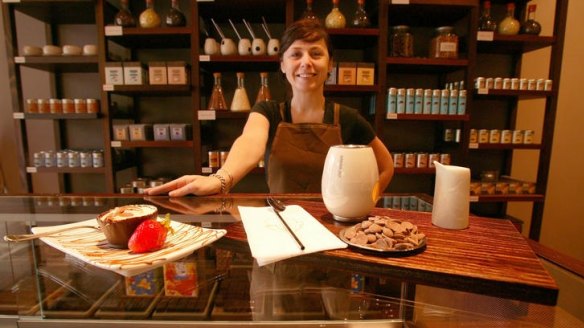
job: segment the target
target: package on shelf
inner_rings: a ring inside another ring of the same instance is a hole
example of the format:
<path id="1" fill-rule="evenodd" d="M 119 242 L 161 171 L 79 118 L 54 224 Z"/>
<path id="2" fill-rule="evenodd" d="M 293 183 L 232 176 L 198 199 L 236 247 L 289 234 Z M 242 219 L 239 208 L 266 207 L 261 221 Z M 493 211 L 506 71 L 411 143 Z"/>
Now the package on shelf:
<path id="1" fill-rule="evenodd" d="M 170 140 L 170 125 L 168 124 L 154 124 L 153 127 L 154 140 L 157 141 L 166 141 Z"/>
<path id="2" fill-rule="evenodd" d="M 339 62 L 338 67 L 338 71 L 337 84 L 342 85 L 356 85 L 356 78 L 357 64 L 354 62 Z"/>
<path id="3" fill-rule="evenodd" d="M 536 184 L 533 182 L 523 181 L 511 178 L 506 175 L 495 181 L 471 181 L 470 186 L 470 195 L 491 195 L 522 194 L 535 194 L 536 188 Z"/>
<path id="4" fill-rule="evenodd" d="M 196 297 L 198 296 L 198 285 L 197 281 L 198 277 L 197 272 L 197 267 L 195 262 L 191 260 L 183 260 L 179 261 L 164 264 L 164 286 L 165 296 Z"/>
<path id="5" fill-rule="evenodd" d="M 367 63 L 359 62 L 358 64 L 357 62 L 356 75 L 356 84 L 359 85 L 374 85 L 375 77 L 375 67 L 374 63 Z"/>
<path id="6" fill-rule="evenodd" d="M 152 85 L 164 85 L 168 84 L 168 76 L 166 62 L 155 61 L 155 62 L 148 62 L 149 82 Z"/>
<path id="7" fill-rule="evenodd" d="M 540 78 L 514 78 L 504 77 L 506 78 L 498 77 L 484 77 L 480 76 L 474 79 L 476 89 L 512 90 L 547 91 L 552 91 L 552 80 Z"/>
<path id="8" fill-rule="evenodd" d="M 121 62 L 109 62 L 105 64 L 105 76 L 106 84 L 111 85 L 124 85 L 124 70 Z"/>
<path id="9" fill-rule="evenodd" d="M 187 84 L 188 78 L 188 68 L 187 64 L 183 61 L 171 61 L 166 63 L 167 68 L 168 80 L 168 84 L 175 85 L 183 85 Z"/>
<path id="10" fill-rule="evenodd" d="M 145 67 L 139 62 L 123 62 L 124 80 L 124 85 L 142 85 L 147 84 L 147 76 Z"/>
<path id="11" fill-rule="evenodd" d="M 116 124 L 114 125 L 113 126 L 113 140 L 118 141 L 126 141 L 130 140 L 129 133 L 129 125 L 127 124 Z"/>
<path id="12" fill-rule="evenodd" d="M 335 63 L 334 62 L 332 69 L 329 74 L 327 79 L 325 82 L 326 85 L 333 85 L 337 84 L 338 69 L 338 65 Z"/>
<path id="13" fill-rule="evenodd" d="M 142 141 L 151 140 L 152 138 L 152 125 L 150 124 L 131 124 L 128 126 L 129 132 L 129 136 L 131 141 Z"/>
<path id="14" fill-rule="evenodd" d="M 184 124 L 180 123 L 182 124 L 171 124 L 169 125 L 170 133 L 170 139 L 172 140 L 179 141 L 190 140 L 192 137 L 192 132 L 191 125 L 189 124 Z"/>

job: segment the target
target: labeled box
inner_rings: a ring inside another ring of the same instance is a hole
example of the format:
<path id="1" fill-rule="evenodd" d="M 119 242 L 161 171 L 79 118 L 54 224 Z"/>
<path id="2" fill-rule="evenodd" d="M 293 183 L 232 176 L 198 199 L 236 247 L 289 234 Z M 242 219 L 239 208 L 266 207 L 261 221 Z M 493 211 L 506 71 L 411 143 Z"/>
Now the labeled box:
<path id="1" fill-rule="evenodd" d="M 113 125 L 113 140 L 118 141 L 128 141 L 129 139 L 129 132 L 128 125 L 126 124 L 121 125 L 117 124 L 119 125 Z"/>
<path id="2" fill-rule="evenodd" d="M 340 85 L 355 85 L 356 83 L 356 63 L 352 62 L 340 62 L 338 67 L 338 71 L 337 82 Z"/>
<path id="3" fill-rule="evenodd" d="M 154 124 L 153 127 L 154 140 L 157 141 L 166 141 L 170 140 L 170 129 L 169 124 Z"/>
<path id="4" fill-rule="evenodd" d="M 335 63 L 331 71 L 328 76 L 327 80 L 325 82 L 326 85 L 333 85 L 337 84 L 337 73 L 338 69 L 336 63 Z"/>
<path id="5" fill-rule="evenodd" d="M 375 65 L 372 63 L 358 63 L 357 65 L 356 80 L 356 84 L 359 85 L 374 85 L 375 77 Z"/>
<path id="6" fill-rule="evenodd" d="M 109 62 L 105 64 L 105 76 L 106 84 L 111 85 L 123 85 L 124 83 L 124 72 L 123 67 L 121 62 Z"/>
<path id="7" fill-rule="evenodd" d="M 152 296 L 156 295 L 161 291 L 164 284 L 162 277 L 162 268 L 158 268 L 140 274 L 129 277 L 125 277 L 125 287 L 127 296 Z"/>
<path id="8" fill-rule="evenodd" d="M 183 61 L 175 61 L 171 62 L 166 62 L 168 79 L 168 84 L 175 85 L 182 85 L 187 84 L 187 64 Z"/>
<path id="9" fill-rule="evenodd" d="M 165 296 L 194 297 L 198 296 L 197 270 L 196 263 L 189 261 L 178 261 L 164 264 L 164 286 Z"/>
<path id="10" fill-rule="evenodd" d="M 128 126 L 129 132 L 129 136 L 131 141 L 142 141 L 151 140 L 152 136 L 152 125 L 148 124 L 131 124 Z"/>
<path id="11" fill-rule="evenodd" d="M 191 137 L 191 128 L 190 130 L 191 125 L 187 124 L 171 124 L 169 125 L 170 133 L 170 139 L 176 141 L 180 141 L 189 140 Z"/>
<path id="12" fill-rule="evenodd" d="M 149 62 L 149 83 L 152 85 L 164 85 L 168 84 L 167 74 L 167 67 L 165 62 Z"/>
<path id="13" fill-rule="evenodd" d="M 140 62 L 126 62 L 123 64 L 124 74 L 124 84 L 129 85 L 141 85 L 146 84 L 146 72 L 143 66 Z"/>

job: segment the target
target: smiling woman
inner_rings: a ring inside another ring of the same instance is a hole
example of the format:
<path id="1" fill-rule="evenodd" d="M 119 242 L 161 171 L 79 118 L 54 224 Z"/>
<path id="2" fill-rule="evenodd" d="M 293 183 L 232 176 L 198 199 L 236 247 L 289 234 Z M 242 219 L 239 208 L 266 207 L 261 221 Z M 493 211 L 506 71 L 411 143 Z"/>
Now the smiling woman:
<path id="1" fill-rule="evenodd" d="M 324 97 L 324 84 L 333 66 L 331 42 L 326 31 L 317 20 L 300 20 L 291 24 L 283 34 L 279 53 L 280 67 L 292 89 L 292 98 L 283 102 L 266 101 L 256 104 L 252 109 L 241 136 L 236 139 L 222 168 L 215 174 L 208 176 L 191 175 L 185 176 L 158 187 L 147 190 L 148 194 L 153 195 L 168 192 L 170 196 L 182 196 L 188 194 L 204 195 L 216 193 L 225 193 L 255 167 L 263 155 L 266 164 L 268 185 L 271 193 L 281 193 L 320 192 L 323 167 L 328 150 L 332 146 L 342 144 L 368 145 L 373 149 L 379 171 L 379 190 L 384 191 L 393 176 L 393 163 L 389 152 L 383 143 L 379 140 L 370 124 L 356 110 L 328 100 Z"/>

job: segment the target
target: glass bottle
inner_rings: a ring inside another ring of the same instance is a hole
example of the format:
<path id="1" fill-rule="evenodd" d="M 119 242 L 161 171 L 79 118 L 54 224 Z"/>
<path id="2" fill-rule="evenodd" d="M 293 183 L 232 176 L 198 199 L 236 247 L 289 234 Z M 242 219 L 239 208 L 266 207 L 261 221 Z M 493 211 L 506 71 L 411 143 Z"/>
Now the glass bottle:
<path id="1" fill-rule="evenodd" d="M 313 10 L 312 8 L 313 0 L 306 0 L 306 8 L 302 15 L 302 19 L 309 19 L 319 21 L 319 19 L 316 14 Z"/>
<path id="2" fill-rule="evenodd" d="M 483 2 L 483 10 L 481 15 L 479 18 L 479 28 L 478 26 L 479 31 L 496 31 L 497 29 L 497 22 L 492 17 L 490 13 L 491 9 L 491 0 L 487 0 Z"/>
<path id="3" fill-rule="evenodd" d="M 536 6 L 535 4 L 530 4 L 532 5 L 528 5 L 526 22 L 525 20 L 521 26 L 521 33 L 524 34 L 539 35 L 541 31 L 541 27 L 540 23 L 535 20 L 535 16 Z"/>
<path id="4" fill-rule="evenodd" d="M 181 10 L 180 11 L 178 0 L 171 0 L 171 7 L 168 13 L 165 18 L 166 26 L 173 27 L 181 27 L 186 25 L 186 20 L 185 16 Z"/>
<path id="5" fill-rule="evenodd" d="M 114 19 L 114 24 L 118 26 L 127 27 L 132 27 L 136 26 L 136 21 L 134 17 L 130 11 L 129 10 L 128 0 L 121 0 L 120 4 L 120 8 Z"/>
<path id="6" fill-rule="evenodd" d="M 140 27 L 145 28 L 153 28 L 160 27 L 161 23 L 161 19 L 158 13 L 154 9 L 154 5 L 153 0 L 146 0 L 146 9 L 141 13 L 139 17 L 139 21 Z"/>
<path id="7" fill-rule="evenodd" d="M 507 11 L 506 16 L 499 24 L 498 29 L 498 33 L 506 35 L 515 35 L 519 33 L 520 27 L 520 23 L 514 16 L 515 4 L 511 2 L 507 4 Z"/>
<path id="8" fill-rule="evenodd" d="M 210 98 L 208 103 L 207 110 L 227 110 L 227 104 L 225 100 L 222 88 L 221 77 L 221 73 L 217 72 L 213 74 L 214 78 L 214 84 Z"/>
<path id="9" fill-rule="evenodd" d="M 393 57 L 413 57 L 413 48 L 414 40 L 413 36 L 409 31 L 410 27 L 406 25 L 400 25 L 392 27 L 393 31 L 391 36 L 390 47 L 390 55 Z"/>
<path id="10" fill-rule="evenodd" d="M 339 1 L 340 0 L 332 0 L 333 7 L 331 11 L 327 16 L 325 20 L 325 27 L 330 29 L 339 28 L 344 28 L 346 25 L 346 21 L 345 17 L 338 7 Z"/>
<path id="11" fill-rule="evenodd" d="M 255 102 L 256 104 L 262 101 L 266 101 L 272 99 L 269 87 L 268 86 L 268 73 L 266 72 L 261 72 L 260 75 L 260 87 Z"/>
<path id="12" fill-rule="evenodd" d="M 247 94 L 245 87 L 245 77 L 243 72 L 237 72 L 237 85 L 231 105 L 231 111 L 247 111 L 251 109 L 250 103 Z"/>
<path id="13" fill-rule="evenodd" d="M 366 28 L 370 26 L 370 21 L 368 16 L 364 8 L 365 2 L 365 0 L 357 0 L 357 4 L 358 6 L 351 23 L 353 27 Z"/>

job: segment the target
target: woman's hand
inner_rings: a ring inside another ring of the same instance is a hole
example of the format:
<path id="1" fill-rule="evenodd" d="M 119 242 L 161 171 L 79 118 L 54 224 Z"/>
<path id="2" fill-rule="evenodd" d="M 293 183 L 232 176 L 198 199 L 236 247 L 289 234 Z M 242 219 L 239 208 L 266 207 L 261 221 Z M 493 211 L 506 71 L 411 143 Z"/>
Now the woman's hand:
<path id="1" fill-rule="evenodd" d="M 201 196 L 205 195 L 218 194 L 221 190 L 221 181 L 215 177 L 210 176 L 192 175 L 186 175 L 159 186 L 146 189 L 145 193 L 148 195 L 157 195 L 165 193 L 172 197 L 181 197 L 190 194 Z"/>

